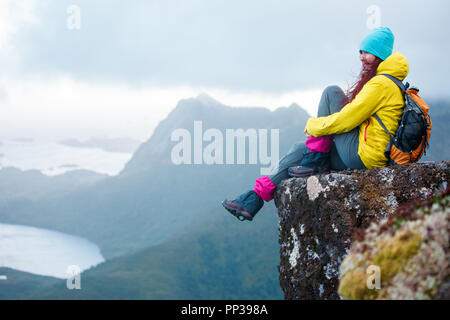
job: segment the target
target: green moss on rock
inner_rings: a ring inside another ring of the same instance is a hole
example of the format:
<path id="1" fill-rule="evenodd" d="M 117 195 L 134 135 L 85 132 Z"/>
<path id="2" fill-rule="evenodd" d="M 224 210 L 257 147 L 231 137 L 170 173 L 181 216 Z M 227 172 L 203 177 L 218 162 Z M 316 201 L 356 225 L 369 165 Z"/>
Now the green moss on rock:
<path id="1" fill-rule="evenodd" d="M 340 271 L 339 295 L 345 299 L 430 299 L 439 298 L 440 287 L 449 277 L 449 267 L 450 255 L 449 244 L 450 196 L 449 187 L 445 192 L 425 201 L 421 200 L 413 201 L 401 207 L 391 216 L 377 223 L 373 223 L 364 232 L 360 232 L 360 239 L 354 242 L 349 253 L 341 264 Z M 369 266 L 377 266 L 380 271 L 380 289 L 370 289 L 367 283 L 372 274 L 367 272 Z"/>

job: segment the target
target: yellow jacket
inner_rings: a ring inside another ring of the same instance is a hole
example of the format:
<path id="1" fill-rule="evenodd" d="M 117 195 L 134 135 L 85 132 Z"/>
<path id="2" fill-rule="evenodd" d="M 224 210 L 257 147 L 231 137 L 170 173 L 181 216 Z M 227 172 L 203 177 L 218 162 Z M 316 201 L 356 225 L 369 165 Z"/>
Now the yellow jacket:
<path id="1" fill-rule="evenodd" d="M 316 137 L 327 135 L 346 133 L 359 126 L 359 142 L 358 153 L 362 161 L 367 168 L 382 167 L 386 166 L 388 161 L 384 154 L 385 149 L 389 142 L 389 136 L 373 116 L 376 112 L 391 134 L 394 135 L 397 129 L 404 110 L 404 101 L 400 90 L 396 84 L 390 79 L 384 76 L 375 76 L 366 84 L 352 102 L 346 105 L 338 112 L 326 117 L 311 118 L 307 121 L 306 128 L 307 133 Z M 409 64 L 406 58 L 400 52 L 395 52 L 379 65 L 377 70 L 377 74 L 389 74 L 403 81 L 409 73 Z"/>

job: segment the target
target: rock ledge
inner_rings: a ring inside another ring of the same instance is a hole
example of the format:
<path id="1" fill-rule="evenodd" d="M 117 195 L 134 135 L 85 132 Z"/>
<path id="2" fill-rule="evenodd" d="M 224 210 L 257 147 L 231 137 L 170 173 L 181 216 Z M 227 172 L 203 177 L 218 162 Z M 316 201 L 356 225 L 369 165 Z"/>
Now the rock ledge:
<path id="1" fill-rule="evenodd" d="M 276 188 L 275 201 L 279 213 L 280 275 L 280 284 L 286 299 L 341 299 L 338 294 L 340 265 L 349 252 L 355 230 L 368 227 L 371 223 L 392 215 L 398 207 L 414 199 L 425 199 L 432 195 L 447 189 L 450 175 L 450 160 L 445 162 L 412 164 L 367 170 L 348 170 L 337 173 L 285 180 Z"/>

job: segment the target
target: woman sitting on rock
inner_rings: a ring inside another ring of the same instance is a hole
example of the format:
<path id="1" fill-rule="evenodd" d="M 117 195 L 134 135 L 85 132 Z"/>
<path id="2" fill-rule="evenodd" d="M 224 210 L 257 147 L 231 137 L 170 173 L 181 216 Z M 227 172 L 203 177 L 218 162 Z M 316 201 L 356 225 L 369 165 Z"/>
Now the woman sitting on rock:
<path id="1" fill-rule="evenodd" d="M 396 84 L 386 76 L 376 76 L 382 74 L 388 74 L 402 81 L 406 78 L 409 71 L 409 65 L 407 59 L 398 52 L 392 53 L 394 37 L 390 29 L 385 27 L 375 29 L 362 40 L 360 48 L 360 59 L 362 63 L 362 70 L 358 81 L 350 88 L 346 94 L 337 86 L 330 86 L 325 89 L 320 100 L 317 117 L 308 119 L 305 130 L 308 138 L 305 142 L 299 142 L 293 145 L 287 154 L 279 162 L 274 174 L 258 178 L 253 190 L 248 191 L 239 196 L 234 200 L 226 200 L 221 203 L 228 211 L 240 220 L 252 220 L 256 214 L 262 207 L 265 201 L 271 201 L 276 187 L 283 180 L 292 176 L 297 177 L 329 172 L 331 170 L 360 169 L 369 169 L 386 166 L 388 161 L 384 154 L 385 149 L 389 142 L 389 136 L 380 125 L 373 115 L 377 113 L 391 134 L 395 134 L 402 116 L 404 108 L 404 101 L 402 93 Z"/>

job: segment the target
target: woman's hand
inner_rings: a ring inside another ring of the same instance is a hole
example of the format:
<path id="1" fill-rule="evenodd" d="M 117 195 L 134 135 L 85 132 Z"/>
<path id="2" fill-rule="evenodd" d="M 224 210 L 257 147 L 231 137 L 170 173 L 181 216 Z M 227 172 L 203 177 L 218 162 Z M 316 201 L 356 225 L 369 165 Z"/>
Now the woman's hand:
<path id="1" fill-rule="evenodd" d="M 312 135 L 308 134 L 308 133 L 306 129 L 305 128 L 304 132 L 308 138 L 309 137 Z"/>

